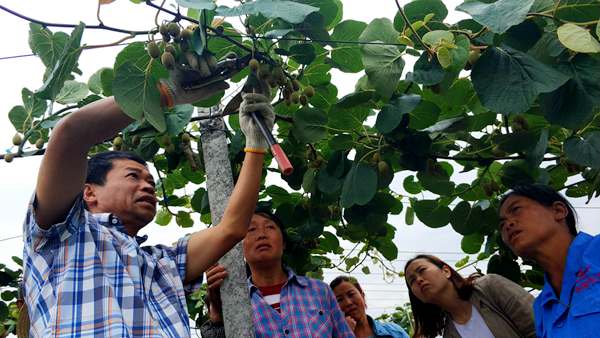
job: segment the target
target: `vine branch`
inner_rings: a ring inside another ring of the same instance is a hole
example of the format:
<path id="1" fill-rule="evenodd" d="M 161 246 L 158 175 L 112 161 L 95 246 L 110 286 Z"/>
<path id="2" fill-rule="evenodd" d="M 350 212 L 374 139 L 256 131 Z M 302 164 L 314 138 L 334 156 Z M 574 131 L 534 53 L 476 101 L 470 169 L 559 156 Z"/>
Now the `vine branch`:
<path id="1" fill-rule="evenodd" d="M 434 54 L 432 50 L 424 43 L 420 36 L 414 28 L 406 15 L 406 14 L 403 9 L 400 5 L 398 1 L 399 0 L 395 0 L 398 10 L 403 19 L 417 39 L 426 50 L 431 57 Z"/>

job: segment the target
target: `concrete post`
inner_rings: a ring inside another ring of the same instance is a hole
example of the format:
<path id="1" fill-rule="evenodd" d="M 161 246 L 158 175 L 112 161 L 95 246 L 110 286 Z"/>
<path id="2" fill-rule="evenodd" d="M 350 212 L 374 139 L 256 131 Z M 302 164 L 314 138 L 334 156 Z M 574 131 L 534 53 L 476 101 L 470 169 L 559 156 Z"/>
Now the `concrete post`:
<path id="1" fill-rule="evenodd" d="M 201 140 L 207 180 L 207 188 L 210 204 L 212 222 L 217 225 L 223 216 L 229 198 L 233 189 L 233 182 L 231 166 L 228 156 L 228 150 L 227 139 L 224 131 L 225 125 L 222 117 L 214 117 L 200 121 Z M 221 287 L 221 296 L 223 308 L 223 314 L 226 336 L 234 338 L 250 338 L 255 336 L 252 319 L 252 310 L 249 295 L 241 241 L 218 262 L 228 270 L 229 277 Z M 206 110 L 201 110 L 201 115 L 211 114 L 210 109 L 212 109 L 212 115 L 220 114 L 220 107 L 214 107 Z"/>

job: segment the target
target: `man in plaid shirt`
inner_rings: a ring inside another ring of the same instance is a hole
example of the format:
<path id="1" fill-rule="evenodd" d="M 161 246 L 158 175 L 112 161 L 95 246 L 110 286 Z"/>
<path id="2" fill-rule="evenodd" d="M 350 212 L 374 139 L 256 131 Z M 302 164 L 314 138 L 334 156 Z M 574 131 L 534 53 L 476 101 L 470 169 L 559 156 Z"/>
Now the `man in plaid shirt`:
<path id="1" fill-rule="evenodd" d="M 330 287 L 322 281 L 297 275 L 290 269 L 285 268 L 282 260 L 285 247 L 285 232 L 282 222 L 270 212 L 258 209 L 252 217 L 247 234 L 243 242 L 244 255 L 251 272 L 248 283 L 253 311 L 253 321 L 256 337 L 325 338 L 338 338 L 355 337 L 350 329 Z M 216 265 L 207 270 L 207 281 L 209 293 L 209 309 L 210 321 L 204 324 L 201 329 L 203 338 L 218 338 L 225 337 L 220 312 L 221 308 L 218 291 L 227 273 L 222 266 Z"/>
<path id="2" fill-rule="evenodd" d="M 273 127 L 273 110 L 265 96 L 253 95 L 250 103 L 245 98 L 240 110 L 240 124 L 246 137 L 247 151 L 238 181 L 221 222 L 215 226 L 180 239 L 174 247 L 162 246 L 140 247 L 145 238 L 137 236 L 138 231 L 152 221 L 156 212 L 155 182 L 142 159 L 130 153 L 110 152 L 85 160 L 90 147 L 112 137 L 133 121 L 123 113 L 113 97 L 96 101 L 65 117 L 53 131 L 39 171 L 35 193 L 24 224 L 24 273 L 25 297 L 31 321 L 30 335 L 36 337 L 190 337 L 190 330 L 183 285 L 199 280 L 206 269 L 244 237 L 256 203 L 266 143 L 248 113 L 252 111 L 262 112 L 266 125 Z M 226 84 L 222 82 L 208 87 L 182 92 L 177 88 L 168 93 L 170 102 L 178 104 L 198 101 L 226 88 Z"/>

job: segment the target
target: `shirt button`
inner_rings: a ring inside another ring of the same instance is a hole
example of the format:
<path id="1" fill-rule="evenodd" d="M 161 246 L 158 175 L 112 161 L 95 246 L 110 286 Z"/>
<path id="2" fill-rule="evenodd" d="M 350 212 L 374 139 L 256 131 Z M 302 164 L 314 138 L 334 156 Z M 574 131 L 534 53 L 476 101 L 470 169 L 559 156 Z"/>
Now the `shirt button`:
<path id="1" fill-rule="evenodd" d="M 318 315 L 323 315 L 324 314 L 322 310 L 321 309 L 318 313 L 320 314 Z"/>
<path id="2" fill-rule="evenodd" d="M 286 335 L 290 333 L 289 329 L 285 329 L 284 332 Z"/>

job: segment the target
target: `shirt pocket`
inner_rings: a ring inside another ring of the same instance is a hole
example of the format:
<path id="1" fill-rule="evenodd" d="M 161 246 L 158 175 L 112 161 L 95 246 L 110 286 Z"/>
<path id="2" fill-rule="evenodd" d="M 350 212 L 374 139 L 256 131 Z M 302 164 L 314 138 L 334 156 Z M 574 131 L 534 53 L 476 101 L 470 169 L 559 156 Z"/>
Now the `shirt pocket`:
<path id="1" fill-rule="evenodd" d="M 572 306 L 570 315 L 572 316 L 571 321 L 567 329 L 571 331 L 574 337 L 578 337 L 580 338 L 596 336 L 597 331 L 600 327 L 600 298 L 600 287 L 596 286 L 595 287 L 588 289 L 584 294 L 579 296 Z"/>
<path id="2" fill-rule="evenodd" d="M 332 326 L 331 317 L 328 311 L 322 308 L 309 308 L 307 312 L 309 320 L 309 328 L 311 331 L 313 337 L 331 337 L 332 333 Z"/>

